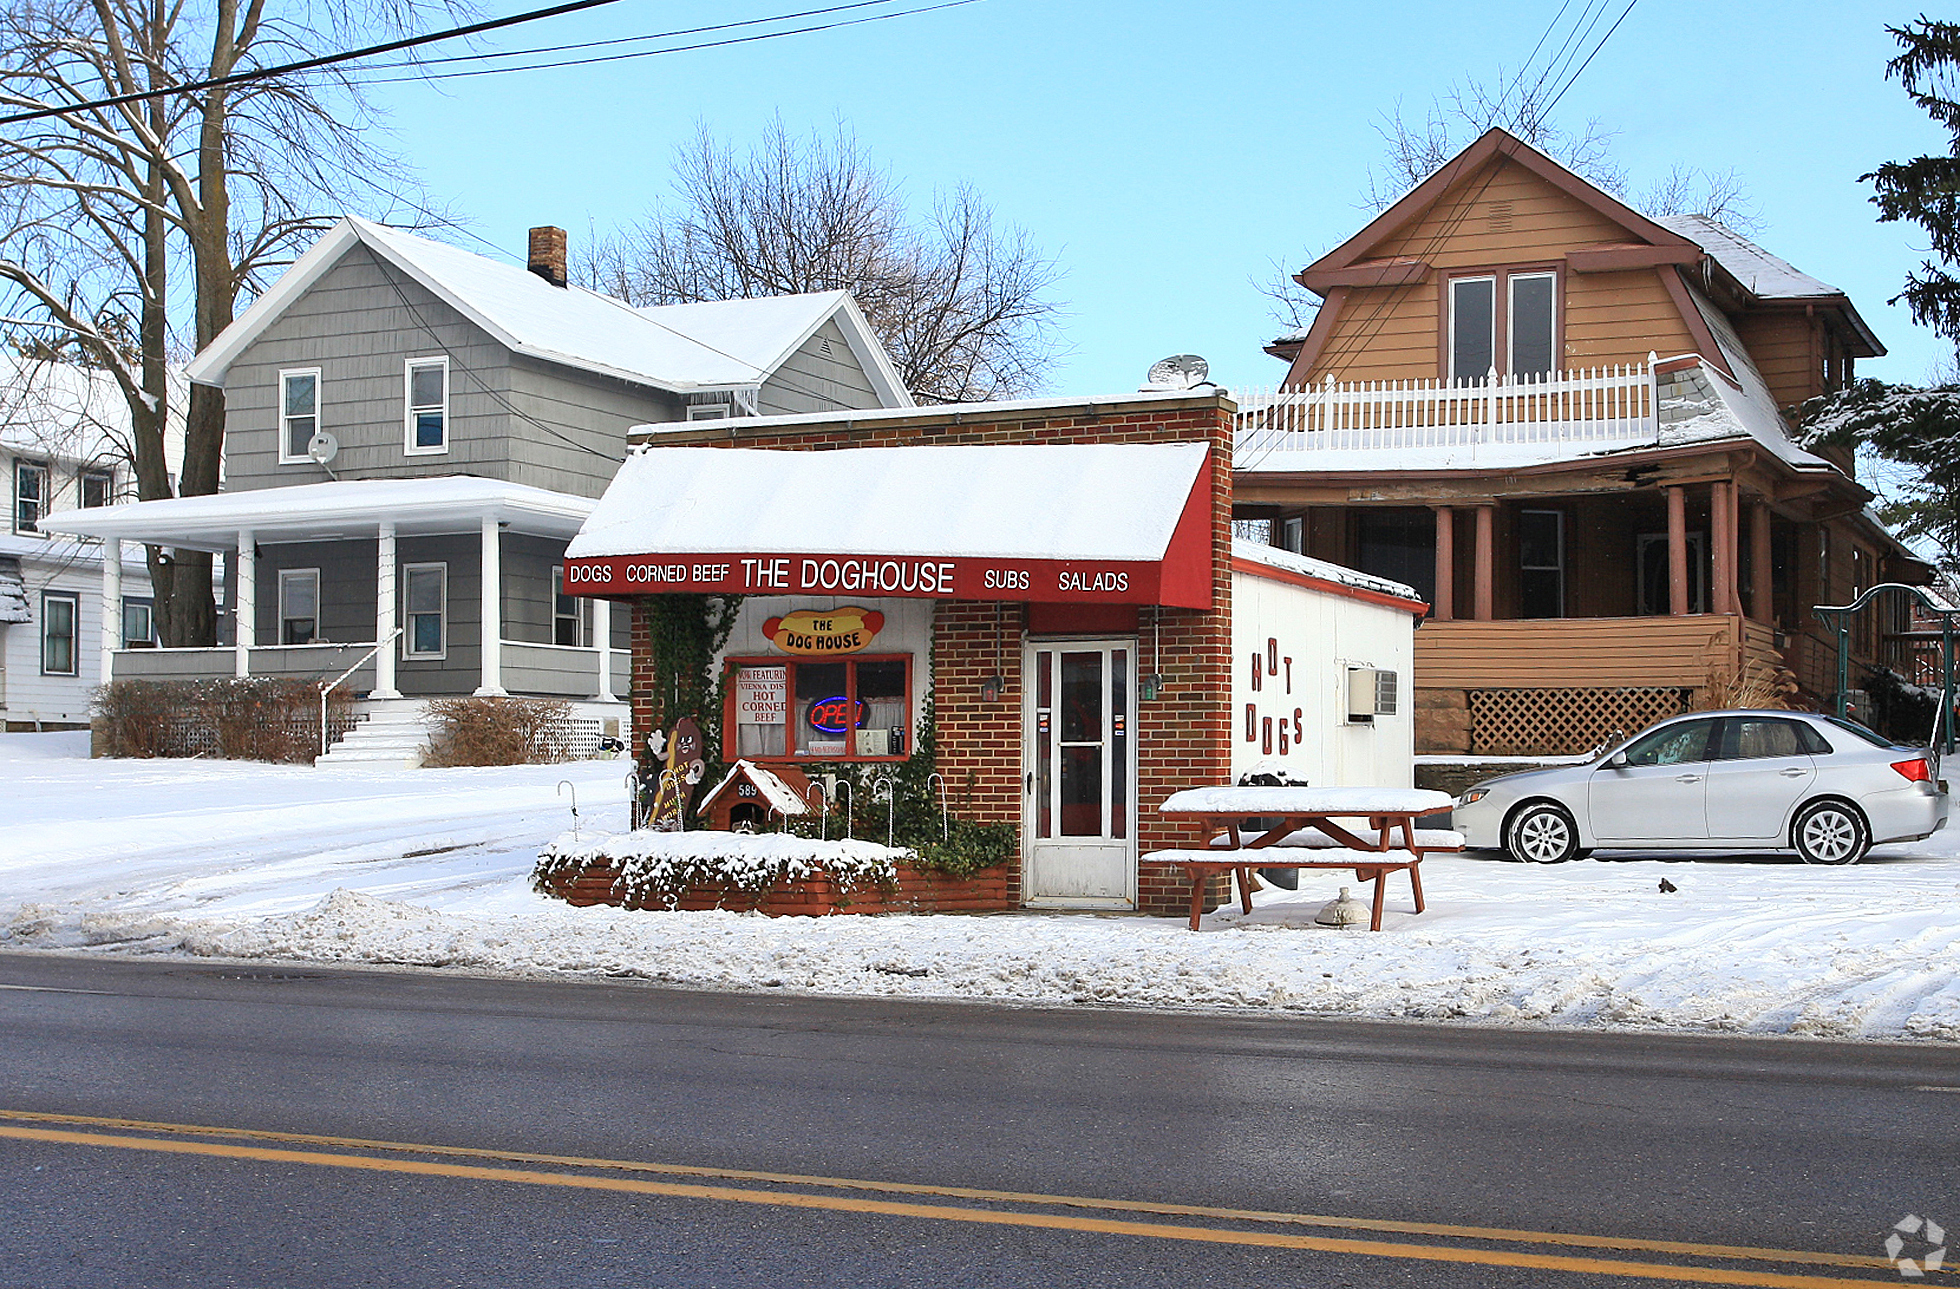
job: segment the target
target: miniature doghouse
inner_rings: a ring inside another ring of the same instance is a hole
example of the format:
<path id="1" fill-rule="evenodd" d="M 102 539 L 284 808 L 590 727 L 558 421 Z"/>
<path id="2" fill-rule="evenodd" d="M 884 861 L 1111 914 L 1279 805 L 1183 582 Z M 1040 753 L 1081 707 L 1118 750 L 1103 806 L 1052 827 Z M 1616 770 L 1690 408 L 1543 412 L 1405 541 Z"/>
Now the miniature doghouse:
<path id="1" fill-rule="evenodd" d="M 771 826 L 771 816 L 795 817 L 814 811 L 807 798 L 813 784 L 803 772 L 788 765 L 765 769 L 747 760 L 739 760 L 716 786 L 704 795 L 696 807 L 696 815 L 707 820 L 711 829 L 721 831 L 767 831 Z"/>

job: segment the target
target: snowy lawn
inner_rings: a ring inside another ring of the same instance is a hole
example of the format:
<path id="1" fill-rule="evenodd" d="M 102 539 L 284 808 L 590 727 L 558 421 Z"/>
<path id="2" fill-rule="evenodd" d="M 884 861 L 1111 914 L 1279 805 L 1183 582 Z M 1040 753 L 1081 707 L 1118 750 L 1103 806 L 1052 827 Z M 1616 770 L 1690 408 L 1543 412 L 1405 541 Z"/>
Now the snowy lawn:
<path id="1" fill-rule="evenodd" d="M 561 778 L 575 783 L 586 833 L 624 827 L 624 762 L 500 769 L 352 772 L 199 761 L 87 761 L 85 735 L 0 735 L 0 947 L 413 965 L 493 972 L 610 975 L 702 987 L 1102 1005 L 1247 1008 L 1321 1015 L 1711 1030 L 1960 1042 L 1960 833 L 1883 850 L 1853 869 L 1808 868 L 1788 857 L 1653 860 L 1623 855 L 1547 869 L 1474 856 L 1437 856 L 1423 865 L 1430 912 L 1414 916 L 1405 879 L 1392 877 L 1385 931 L 1316 929 L 1312 916 L 1349 875 L 1302 872 L 1300 893 L 1266 890 L 1251 916 L 1221 910 L 1195 935 L 1178 920 L 1126 916 L 1013 914 L 770 919 L 755 915 L 579 910 L 532 894 L 527 879 L 538 849 L 571 823 Z"/>

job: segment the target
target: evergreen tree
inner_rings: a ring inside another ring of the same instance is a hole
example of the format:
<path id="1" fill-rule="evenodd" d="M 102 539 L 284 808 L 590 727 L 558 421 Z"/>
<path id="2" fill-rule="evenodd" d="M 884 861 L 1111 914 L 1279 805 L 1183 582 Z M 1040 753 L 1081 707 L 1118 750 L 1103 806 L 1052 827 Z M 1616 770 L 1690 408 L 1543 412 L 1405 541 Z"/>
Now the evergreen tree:
<path id="1" fill-rule="evenodd" d="M 1861 179 L 1873 184 L 1881 222 L 1906 220 L 1920 225 L 1929 236 L 1931 249 L 1940 262 L 1928 261 L 1909 277 L 1900 298 L 1907 302 L 1915 320 L 1960 343 L 1960 281 L 1950 269 L 1960 258 L 1960 99 L 1955 98 L 1955 77 L 1960 68 L 1960 24 L 1932 21 L 1923 16 L 1905 26 L 1887 28 L 1904 50 L 1887 64 L 1887 77 L 1898 80 L 1912 100 L 1951 135 L 1948 152 L 1886 163 Z"/>

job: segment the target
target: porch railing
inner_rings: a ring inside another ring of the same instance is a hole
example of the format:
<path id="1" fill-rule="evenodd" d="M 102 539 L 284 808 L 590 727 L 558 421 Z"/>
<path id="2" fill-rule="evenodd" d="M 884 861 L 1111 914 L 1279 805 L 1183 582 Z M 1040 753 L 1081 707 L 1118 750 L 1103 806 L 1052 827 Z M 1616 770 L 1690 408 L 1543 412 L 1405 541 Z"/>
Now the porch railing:
<path id="1" fill-rule="evenodd" d="M 1239 469 L 1275 468 L 1271 459 L 1299 452 L 1428 448 L 1476 448 L 1486 445 L 1577 443 L 1629 444 L 1658 441 L 1655 355 L 1646 362 L 1577 369 L 1540 376 L 1505 376 L 1492 371 L 1483 380 L 1450 382 L 1437 380 L 1338 382 L 1331 378 L 1311 386 L 1234 390 L 1239 407 L 1235 463 Z"/>

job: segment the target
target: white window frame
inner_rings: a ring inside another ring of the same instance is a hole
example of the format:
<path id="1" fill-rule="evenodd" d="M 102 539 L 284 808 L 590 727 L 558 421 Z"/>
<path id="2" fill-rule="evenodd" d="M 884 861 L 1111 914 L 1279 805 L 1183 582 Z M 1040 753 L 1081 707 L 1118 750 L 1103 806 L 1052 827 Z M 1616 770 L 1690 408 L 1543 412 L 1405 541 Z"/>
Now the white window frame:
<path id="1" fill-rule="evenodd" d="M 116 483 L 114 469 L 92 468 L 83 468 L 78 472 L 77 487 L 77 495 L 78 507 L 83 509 L 96 508 L 89 505 L 87 498 L 88 483 L 92 479 L 100 479 L 104 486 L 104 495 L 99 507 L 104 508 L 115 504 L 115 493 Z"/>
<path id="2" fill-rule="evenodd" d="M 71 592 L 43 591 L 41 599 L 40 662 L 40 674 L 47 676 L 78 676 L 80 667 L 81 621 L 81 595 Z M 50 640 L 48 605 L 57 602 L 66 603 L 69 607 L 70 628 L 68 638 L 70 658 L 67 669 L 53 669 L 48 666 L 48 648 Z"/>
<path id="3" fill-rule="evenodd" d="M 569 616 L 577 621 L 578 644 L 569 647 L 594 648 L 592 602 L 590 598 L 577 596 L 564 590 L 564 565 L 554 565 L 552 569 L 552 593 L 551 638 L 553 645 L 557 644 L 558 624 Z M 558 601 L 560 597 L 572 599 L 574 607 L 574 614 L 566 615 L 559 612 Z"/>
<path id="4" fill-rule="evenodd" d="M 287 406 L 287 385 L 290 378 L 310 376 L 314 379 L 314 400 L 312 416 L 315 434 L 322 429 L 323 380 L 320 367 L 279 370 L 277 381 L 275 415 L 278 438 L 278 460 L 281 465 L 309 465 L 314 463 L 304 450 L 295 456 L 289 452 L 290 436 Z"/>
<path id="5" fill-rule="evenodd" d="M 18 535 L 45 536 L 39 524 L 50 512 L 50 492 L 53 474 L 51 467 L 46 463 L 15 458 L 11 494 L 11 529 Z M 25 474 L 36 473 L 40 479 L 39 496 L 36 502 L 38 509 L 33 521 L 23 526 L 21 519 L 22 502 L 21 483 Z"/>
<path id="6" fill-rule="evenodd" d="M 303 645 L 287 643 L 285 627 L 287 620 L 297 616 L 287 614 L 287 588 L 290 583 L 306 578 L 312 579 L 314 604 L 312 619 L 314 626 L 309 644 L 326 643 L 322 629 L 322 583 L 319 568 L 306 568 L 285 569 L 279 570 L 276 601 L 277 615 L 275 643 L 277 647 L 303 647 Z"/>
<path id="7" fill-rule="evenodd" d="M 688 421 L 729 419 L 733 416 L 733 402 L 716 402 L 691 404 L 686 409 Z"/>
<path id="8" fill-rule="evenodd" d="M 409 456 L 427 456 L 448 454 L 451 440 L 449 358 L 446 354 L 406 358 L 404 365 L 404 453 Z M 437 447 L 417 446 L 416 441 L 416 417 L 418 410 L 429 410 L 413 403 L 413 377 L 417 368 L 439 368 L 442 374 L 442 396 L 440 407 L 442 422 L 442 442 Z"/>
<path id="9" fill-rule="evenodd" d="M 1516 303 L 1516 284 L 1525 280 L 1544 279 L 1551 283 L 1549 329 L 1551 352 L 1551 367 L 1543 377 L 1548 380 L 1557 376 L 1561 366 L 1558 350 L 1561 296 L 1560 276 L 1556 270 L 1546 269 L 1506 273 L 1506 342 L 1503 368 L 1513 376 L 1519 376 L 1516 365 L 1516 321 L 1518 314 Z"/>
<path id="10" fill-rule="evenodd" d="M 1487 283 L 1490 287 L 1490 318 L 1489 322 L 1491 366 L 1496 367 L 1498 358 L 1496 325 L 1498 276 L 1494 274 L 1477 274 L 1473 273 L 1447 279 L 1446 306 L 1448 313 L 1448 371 L 1447 384 L 1454 385 L 1462 381 L 1485 381 L 1489 375 L 1489 369 L 1468 375 L 1456 372 L 1457 338 L 1457 310 L 1455 304 L 1455 297 L 1458 286 L 1473 283 Z"/>
<path id="11" fill-rule="evenodd" d="M 406 661 L 446 660 L 447 655 L 448 633 L 448 563 L 444 561 L 429 561 L 401 565 L 401 621 L 403 628 L 400 657 Z M 438 614 L 439 620 L 440 648 L 434 652 L 415 651 L 414 615 L 409 610 L 410 585 L 416 572 L 437 572 L 440 581 L 439 608 Z"/>

